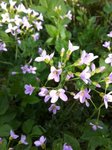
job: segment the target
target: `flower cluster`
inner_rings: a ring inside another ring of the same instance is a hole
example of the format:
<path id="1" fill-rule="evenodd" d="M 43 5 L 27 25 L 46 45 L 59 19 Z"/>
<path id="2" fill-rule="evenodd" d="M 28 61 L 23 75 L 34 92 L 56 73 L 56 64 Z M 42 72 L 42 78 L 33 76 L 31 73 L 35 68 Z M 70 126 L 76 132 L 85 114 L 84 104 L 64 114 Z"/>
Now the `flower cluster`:
<path id="1" fill-rule="evenodd" d="M 70 67 L 74 67 L 73 68 L 82 66 L 83 70 L 80 72 L 72 72 L 65 68 L 69 68 L 69 66 L 68 67 L 67 62 L 69 58 L 72 53 L 73 52 L 79 49 L 79 46 L 74 46 L 69 40 L 68 44 L 68 48 L 67 52 L 63 47 L 61 50 L 61 55 L 60 53 L 61 61 L 59 62 L 57 67 L 55 67 L 53 59 L 54 57 L 54 51 L 51 55 L 47 54 L 45 50 L 41 50 L 40 57 L 38 57 L 34 60 L 37 62 L 42 62 L 42 61 L 50 65 L 50 72 L 48 76 L 47 81 L 48 83 L 50 80 L 54 80 L 54 82 L 58 83 L 58 87 L 53 88 L 49 86 L 49 90 L 46 86 L 40 88 L 40 92 L 37 94 L 41 97 L 44 97 L 44 101 L 45 103 L 49 101 L 51 102 L 51 105 L 48 110 L 54 114 L 61 108 L 55 104 L 59 101 L 59 99 L 66 102 L 67 100 L 68 102 L 68 97 L 66 94 L 66 92 L 72 93 L 68 91 L 67 92 L 67 88 L 65 92 L 65 90 L 61 84 L 62 83 L 62 79 L 64 79 L 64 82 L 69 82 L 69 80 L 71 80 L 78 79 L 83 81 L 84 83 L 84 85 L 77 94 L 73 94 L 74 98 L 75 99 L 79 99 L 80 101 L 80 103 L 85 103 L 85 104 L 88 108 L 90 105 L 89 100 L 92 101 L 91 99 L 91 95 L 90 94 L 91 88 L 86 88 L 86 85 L 93 85 L 96 87 L 101 88 L 101 85 L 95 81 L 91 80 L 91 77 L 97 75 L 95 74 L 101 73 L 105 70 L 105 66 L 100 66 L 98 69 L 93 62 L 93 61 L 99 57 L 94 55 L 93 53 L 88 53 L 84 50 L 82 51 L 81 56 L 78 60 L 71 65 L 70 66 Z M 36 67 L 28 67 L 28 65 L 26 65 L 22 67 L 21 68 L 24 74 L 27 72 L 30 73 L 35 73 Z M 104 103 L 106 108 L 108 108 L 108 102 L 111 102 L 111 98 L 110 93 L 109 94 L 105 94 L 103 97 Z M 34 87 L 30 85 L 25 85 L 25 94 L 29 94 L 30 95 L 33 93 L 34 89 Z M 110 75 L 106 78 L 102 80 L 107 84 L 108 84 L 112 83 L 112 73 L 110 73 Z M 106 58 L 105 62 L 111 63 L 111 54 L 109 54 L 109 58 Z"/>
<path id="2" fill-rule="evenodd" d="M 1 28 L 5 26 L 5 32 L 9 34 L 9 32 L 12 36 L 16 37 L 15 38 L 18 42 L 19 43 L 21 42 L 21 38 L 29 32 L 32 37 L 33 37 L 34 41 L 38 40 L 39 38 L 39 31 L 43 28 L 42 25 L 43 19 L 43 15 L 38 13 L 38 12 L 30 8 L 27 8 L 21 3 L 18 5 L 16 1 L 10 0 L 9 0 L 9 4 L 5 2 L 1 2 L 0 6 L 3 12 L 1 15 L 1 21 L 0 19 Z"/>

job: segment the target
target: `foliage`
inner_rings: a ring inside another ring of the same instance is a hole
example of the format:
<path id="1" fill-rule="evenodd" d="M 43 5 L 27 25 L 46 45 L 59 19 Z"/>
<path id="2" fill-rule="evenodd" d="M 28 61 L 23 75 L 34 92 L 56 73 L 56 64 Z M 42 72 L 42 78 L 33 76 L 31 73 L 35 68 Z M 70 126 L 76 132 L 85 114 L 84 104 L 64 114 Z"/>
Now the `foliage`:
<path id="1" fill-rule="evenodd" d="M 54 150 L 112 150 L 112 131 L 111 123 L 112 82 L 112 12 L 112 4 L 111 0 L 45 0 L 5 0 L 0 3 L 0 150 L 10 150 L 10 148 L 17 150 L 37 150 L 35 149 Z M 19 137 L 14 138 L 15 133 L 16 133 Z M 16 132 L 12 134 L 11 135 L 11 131 Z M 24 135 L 25 139 L 21 137 Z M 40 142 L 40 145 L 36 144 Z"/>

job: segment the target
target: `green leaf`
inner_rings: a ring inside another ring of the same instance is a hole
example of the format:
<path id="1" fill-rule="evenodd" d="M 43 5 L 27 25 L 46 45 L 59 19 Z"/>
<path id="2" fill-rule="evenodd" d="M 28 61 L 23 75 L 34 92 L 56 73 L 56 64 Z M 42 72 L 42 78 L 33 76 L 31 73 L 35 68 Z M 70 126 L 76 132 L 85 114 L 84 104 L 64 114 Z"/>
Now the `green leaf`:
<path id="1" fill-rule="evenodd" d="M 9 136 L 9 131 L 10 133 L 11 127 L 7 124 L 3 124 L 5 125 L 0 126 L 0 137 Z"/>
<path id="2" fill-rule="evenodd" d="M 31 132 L 32 129 L 34 124 L 34 120 L 28 119 L 28 120 L 24 122 L 22 128 L 23 132 L 27 134 Z"/>
<path id="3" fill-rule="evenodd" d="M 63 148 L 62 149 L 63 145 L 63 140 L 62 139 L 58 139 L 53 142 L 53 146 L 52 150 L 62 150 Z"/>
<path id="4" fill-rule="evenodd" d="M 108 138 L 100 137 L 93 137 L 91 138 L 90 139 L 88 145 L 88 150 L 96 150 L 97 147 L 102 146 L 104 147 L 108 142 Z"/>
<path id="5" fill-rule="evenodd" d="M 80 150 L 80 146 L 78 140 L 70 135 L 66 134 L 64 134 L 64 143 L 66 143 L 70 145 L 71 145 L 74 150 Z"/>
<path id="6" fill-rule="evenodd" d="M 43 134 L 43 130 L 41 129 L 42 128 L 37 125 L 33 127 L 31 135 L 32 137 L 39 136 Z"/>
<path id="7" fill-rule="evenodd" d="M 56 37 L 58 35 L 58 31 L 56 27 L 52 25 L 45 25 L 46 29 L 48 33 L 51 37 Z"/>
<path id="8" fill-rule="evenodd" d="M 5 91 L 2 92 L 1 90 L 0 97 L 0 115 L 3 115 L 7 110 L 9 106 L 9 104 L 7 96 L 5 93 Z"/>
<path id="9" fill-rule="evenodd" d="M 15 118 L 16 114 L 15 112 L 7 111 L 5 114 L 0 116 L 0 124 L 2 124 L 7 123 L 11 121 Z"/>

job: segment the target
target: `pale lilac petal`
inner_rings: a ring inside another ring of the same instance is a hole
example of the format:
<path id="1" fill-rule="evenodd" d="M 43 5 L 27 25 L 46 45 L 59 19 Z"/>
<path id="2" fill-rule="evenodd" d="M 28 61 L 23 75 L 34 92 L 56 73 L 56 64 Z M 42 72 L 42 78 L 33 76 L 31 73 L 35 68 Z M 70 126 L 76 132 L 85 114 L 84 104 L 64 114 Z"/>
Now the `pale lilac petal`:
<path id="1" fill-rule="evenodd" d="M 36 60 L 34 61 L 39 62 L 44 61 L 44 58 L 42 57 L 38 57 L 34 59 Z"/>
<path id="2" fill-rule="evenodd" d="M 51 90 L 50 92 L 50 96 L 53 97 L 55 94 L 56 96 L 57 91 L 55 90 Z"/>
<path id="3" fill-rule="evenodd" d="M 46 138 L 43 136 L 40 137 L 40 142 L 43 143 L 46 141 Z"/>
<path id="4" fill-rule="evenodd" d="M 45 104 L 47 102 L 48 102 L 51 97 L 49 96 L 51 95 L 46 95 L 44 99 Z"/>
<path id="5" fill-rule="evenodd" d="M 52 80 L 54 78 L 54 74 L 50 73 L 48 77 L 48 80 Z"/>
<path id="6" fill-rule="evenodd" d="M 36 141 L 34 142 L 35 146 L 39 147 L 40 145 L 41 147 L 41 142 L 40 141 Z"/>
<path id="7" fill-rule="evenodd" d="M 60 95 L 59 93 L 60 99 L 64 100 L 62 101 L 67 101 L 68 99 L 68 98 L 64 93 L 60 93 Z"/>
<path id="8" fill-rule="evenodd" d="M 57 75 L 53 75 L 55 76 L 53 77 L 55 82 L 59 82 L 60 78 L 59 75 L 55 74 Z"/>
<path id="9" fill-rule="evenodd" d="M 51 98 L 51 103 L 56 103 L 59 97 L 56 95 Z"/>

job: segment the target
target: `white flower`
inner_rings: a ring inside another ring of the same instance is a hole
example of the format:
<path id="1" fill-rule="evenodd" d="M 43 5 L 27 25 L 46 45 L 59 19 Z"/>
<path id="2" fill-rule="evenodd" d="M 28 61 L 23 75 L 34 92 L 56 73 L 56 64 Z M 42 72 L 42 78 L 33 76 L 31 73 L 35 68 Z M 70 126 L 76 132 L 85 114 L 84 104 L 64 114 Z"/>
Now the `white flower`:
<path id="1" fill-rule="evenodd" d="M 0 4 L 0 5 L 2 9 L 7 10 L 7 3 L 3 2 Z"/>
<path id="2" fill-rule="evenodd" d="M 36 21 L 34 23 L 38 31 L 41 31 L 39 30 L 43 29 L 42 24 L 42 22 L 38 21 L 40 22 Z"/>
<path id="3" fill-rule="evenodd" d="M 53 53 L 49 55 L 47 54 L 45 50 L 44 49 L 40 55 L 40 57 L 38 57 L 34 60 L 38 62 L 39 62 L 43 61 L 48 62 L 53 58 L 54 54 L 55 53 Z"/>
<path id="4" fill-rule="evenodd" d="M 10 0 L 9 1 L 9 3 L 12 8 L 16 3 L 16 1 Z"/>
<path id="5" fill-rule="evenodd" d="M 70 9 L 67 14 L 64 16 L 66 17 L 71 20 L 72 20 L 72 14 Z"/>
<path id="6" fill-rule="evenodd" d="M 73 46 L 73 45 L 69 39 L 68 48 L 68 50 L 71 52 L 75 51 L 79 49 L 79 46 Z"/>
<path id="7" fill-rule="evenodd" d="M 106 110 L 108 107 L 108 102 L 112 102 L 112 94 L 111 96 L 112 92 L 107 93 L 109 94 L 105 94 L 103 98 L 104 98 L 104 102 Z"/>
<path id="8" fill-rule="evenodd" d="M 107 58 L 105 59 L 105 63 L 110 64 L 112 67 L 112 54 L 109 54 Z"/>
<path id="9" fill-rule="evenodd" d="M 43 21 L 43 16 L 41 12 L 40 15 L 38 17 L 39 20 Z"/>
<path id="10" fill-rule="evenodd" d="M 9 22 L 10 22 L 10 20 L 9 13 L 5 12 L 7 13 L 1 14 L 2 19 L 2 23 Z"/>
<path id="11" fill-rule="evenodd" d="M 15 31 L 19 28 L 16 26 L 12 26 L 11 22 L 10 24 L 9 22 L 8 27 L 5 31 L 7 33 L 12 33 L 10 34 L 15 35 Z"/>
<path id="12" fill-rule="evenodd" d="M 27 13 L 27 10 L 23 4 L 22 3 L 17 6 L 19 7 L 16 7 L 16 11 L 18 12 L 22 12 Z"/>
<path id="13" fill-rule="evenodd" d="M 65 90 L 63 89 L 59 89 L 57 90 L 52 90 L 50 91 L 51 103 L 56 103 L 59 98 L 64 101 L 67 101 L 68 99 L 68 98 L 65 94 Z"/>
<path id="14" fill-rule="evenodd" d="M 112 38 L 112 32 L 111 30 L 109 34 L 107 34 L 107 36 Z"/>
<path id="15" fill-rule="evenodd" d="M 51 68 L 51 72 L 48 77 L 48 80 L 50 80 L 54 79 L 55 82 L 59 82 L 61 73 L 62 73 L 62 69 L 56 69 L 53 65 Z"/>
<path id="16" fill-rule="evenodd" d="M 23 27 L 26 27 L 28 29 L 33 26 L 28 22 L 28 18 L 24 16 L 22 19 Z"/>

